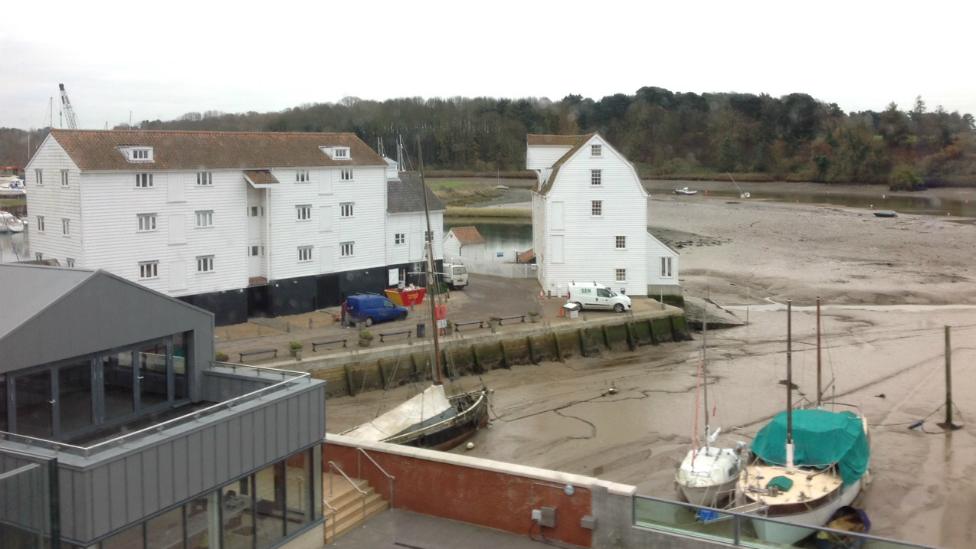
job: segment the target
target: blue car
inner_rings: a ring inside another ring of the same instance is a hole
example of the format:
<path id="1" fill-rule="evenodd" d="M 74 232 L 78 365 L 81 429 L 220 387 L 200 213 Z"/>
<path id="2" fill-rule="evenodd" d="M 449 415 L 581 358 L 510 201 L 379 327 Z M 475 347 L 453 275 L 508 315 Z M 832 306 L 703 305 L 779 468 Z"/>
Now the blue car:
<path id="1" fill-rule="evenodd" d="M 359 294 L 348 297 L 344 305 L 348 318 L 354 322 L 364 322 L 368 327 L 375 323 L 407 319 L 408 310 L 402 306 L 398 306 L 385 297 L 379 295 Z"/>

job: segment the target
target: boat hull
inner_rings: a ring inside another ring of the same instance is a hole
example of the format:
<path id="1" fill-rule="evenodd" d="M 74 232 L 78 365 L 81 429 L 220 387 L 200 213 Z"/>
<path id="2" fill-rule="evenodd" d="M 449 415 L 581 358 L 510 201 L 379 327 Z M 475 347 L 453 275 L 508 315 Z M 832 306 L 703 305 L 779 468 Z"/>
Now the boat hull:
<path id="1" fill-rule="evenodd" d="M 385 442 L 439 450 L 445 451 L 454 448 L 475 434 L 478 430 L 487 425 L 488 419 L 488 393 L 486 389 L 462 394 L 450 398 L 451 402 L 458 408 L 458 414 L 444 421 L 415 430 L 393 436 L 383 440 Z"/>
<path id="2" fill-rule="evenodd" d="M 806 511 L 769 517 L 781 521 L 816 527 L 824 526 L 839 508 L 850 505 L 860 492 L 862 483 L 861 478 L 853 484 L 844 487 L 836 498 L 816 508 Z M 753 519 L 752 524 L 760 541 L 776 544 L 789 545 L 794 544 L 812 534 L 813 530 L 804 527 L 758 519 Z"/>
<path id="3" fill-rule="evenodd" d="M 738 479 L 734 478 L 722 484 L 700 487 L 689 486 L 678 483 L 678 487 L 679 491 L 686 501 L 693 504 L 703 506 L 717 508 L 723 507 L 731 498 L 735 492 L 735 486 Z"/>

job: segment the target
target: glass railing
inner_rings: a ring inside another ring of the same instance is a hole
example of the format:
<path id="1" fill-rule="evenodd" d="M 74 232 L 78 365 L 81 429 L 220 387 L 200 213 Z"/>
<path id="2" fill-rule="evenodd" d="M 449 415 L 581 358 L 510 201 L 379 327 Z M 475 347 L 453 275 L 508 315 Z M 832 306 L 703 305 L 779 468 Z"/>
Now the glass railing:
<path id="1" fill-rule="evenodd" d="M 298 383 L 311 381 L 310 373 L 219 362 L 212 362 L 212 369 L 207 372 L 214 373 L 224 372 L 239 375 L 247 375 L 260 379 L 266 380 L 269 384 L 261 388 L 179 416 L 129 433 L 105 440 L 89 446 L 81 446 L 8 432 L 0 430 L 0 439 L 19 443 L 32 448 L 40 448 L 87 457 L 101 451 L 105 451 L 167 429 L 202 419 L 218 412 L 224 411 L 290 387 Z"/>
<path id="2" fill-rule="evenodd" d="M 806 527 L 780 520 L 767 518 L 762 516 L 712 508 L 647 496 L 633 496 L 633 523 L 635 527 L 731 545 L 756 548 L 829 547 L 861 547 L 867 549 L 893 549 L 924 548 L 928 546 L 897 541 L 870 535 L 836 530 L 823 527 Z M 796 542 L 784 542 L 783 539 L 800 539 Z"/>

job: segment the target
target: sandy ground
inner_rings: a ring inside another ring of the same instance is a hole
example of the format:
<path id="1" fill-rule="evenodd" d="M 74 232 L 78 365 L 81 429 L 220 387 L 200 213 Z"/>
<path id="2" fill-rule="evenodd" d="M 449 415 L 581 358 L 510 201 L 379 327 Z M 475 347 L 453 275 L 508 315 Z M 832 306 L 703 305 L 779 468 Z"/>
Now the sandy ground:
<path id="1" fill-rule="evenodd" d="M 976 353 L 976 295 L 972 258 L 976 249 L 976 226 L 932 217 L 903 215 L 895 219 L 877 219 L 864 210 L 754 201 L 729 204 L 727 199 L 702 197 L 691 199 L 657 194 L 649 207 L 655 232 L 681 245 L 681 274 L 687 293 L 706 294 L 726 305 L 749 305 L 750 325 L 710 333 L 710 398 L 715 414 L 711 425 L 725 428 L 720 443 L 748 442 L 758 428 L 785 405 L 785 298 L 794 299 L 794 363 L 795 400 L 814 399 L 816 374 L 813 301 L 818 294 L 824 298 L 824 376 L 832 398 L 861 407 L 872 426 L 871 482 L 860 503 L 868 510 L 877 535 L 948 547 L 976 546 L 976 527 L 971 518 L 976 501 L 976 422 L 947 435 L 936 424 L 942 420 L 944 398 L 943 325 L 953 325 L 956 422 L 976 417 L 976 376 L 972 371 Z M 639 352 L 491 372 L 482 378 L 494 391 L 492 425 L 475 436 L 473 455 L 586 474 L 637 485 L 640 493 L 675 497 L 672 481 L 675 467 L 690 445 L 696 409 L 696 369 L 701 357 L 699 341 L 641 348 Z M 330 432 L 340 431 L 373 416 L 410 396 L 410 386 L 330 401 L 327 412 Z M 479 384 L 479 379 L 467 378 L 455 384 L 459 390 Z M 922 430 L 909 430 L 909 424 L 925 418 Z M 611 396 L 605 391 L 612 383 L 619 391 Z"/>

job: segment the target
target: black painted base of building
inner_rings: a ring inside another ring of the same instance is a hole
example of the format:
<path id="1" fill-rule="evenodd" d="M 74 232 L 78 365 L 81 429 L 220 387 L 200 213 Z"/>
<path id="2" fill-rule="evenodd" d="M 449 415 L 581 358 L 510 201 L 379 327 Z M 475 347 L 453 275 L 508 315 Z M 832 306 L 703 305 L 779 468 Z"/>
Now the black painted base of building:
<path id="1" fill-rule="evenodd" d="M 215 313 L 215 324 L 219 326 L 246 322 L 250 316 L 276 316 L 298 314 L 338 305 L 349 295 L 361 293 L 382 293 L 388 286 L 388 270 L 397 268 L 408 283 L 425 286 L 422 264 L 406 263 L 337 273 L 274 280 L 265 285 L 255 286 L 243 289 L 183 296 L 178 299 Z M 443 262 L 438 260 L 435 267 L 438 272 L 443 270 Z"/>

